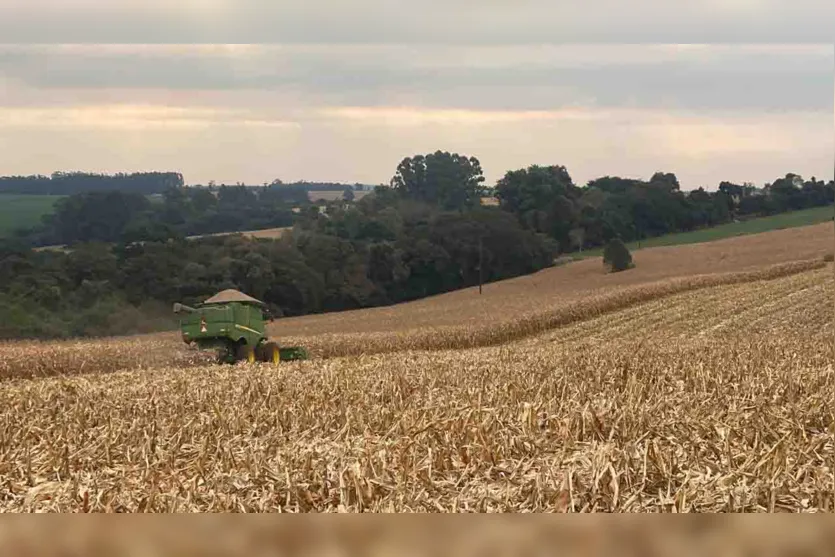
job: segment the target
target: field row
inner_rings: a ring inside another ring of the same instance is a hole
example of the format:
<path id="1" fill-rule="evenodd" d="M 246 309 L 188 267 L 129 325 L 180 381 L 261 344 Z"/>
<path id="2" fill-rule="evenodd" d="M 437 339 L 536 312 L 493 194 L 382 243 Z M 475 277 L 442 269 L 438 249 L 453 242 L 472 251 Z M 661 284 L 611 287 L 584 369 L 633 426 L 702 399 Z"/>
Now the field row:
<path id="1" fill-rule="evenodd" d="M 0 479 L 7 488 L 0 500 L 1 510 L 309 511 L 348 510 L 384 511 L 641 510 L 658 511 L 835 510 L 832 479 L 835 384 L 832 347 L 794 338 L 768 338 L 746 341 L 705 340 L 691 345 L 622 342 L 580 352 L 555 343 L 532 351 L 512 345 L 464 351 L 412 352 L 293 364 L 279 369 L 254 366 L 163 369 L 21 383 L 0 393 Z"/>
<path id="2" fill-rule="evenodd" d="M 406 350 L 440 350 L 463 349 L 503 344 L 537 336 L 550 331 L 556 331 L 555 336 L 562 337 L 564 327 L 614 313 L 630 307 L 639 308 L 648 302 L 662 303 L 672 296 L 700 291 L 726 285 L 754 285 L 758 288 L 769 289 L 772 281 L 779 281 L 802 273 L 820 271 L 808 279 L 814 283 L 826 282 L 826 273 L 833 273 L 820 259 L 772 266 L 751 271 L 679 278 L 594 293 L 578 300 L 570 298 L 556 301 L 549 306 L 543 303 L 539 310 L 505 317 L 500 306 L 490 318 L 485 318 L 481 323 L 462 326 L 430 327 L 384 333 L 347 333 L 284 337 L 287 343 L 305 345 L 315 357 L 324 358 L 395 352 Z M 593 326 L 605 331 L 605 319 Z M 701 327 L 696 321 L 690 321 L 690 327 Z"/>
<path id="3" fill-rule="evenodd" d="M 521 343 L 520 346 L 550 341 L 571 344 L 579 348 L 612 341 L 653 339 L 672 343 L 709 337 L 728 338 L 744 337 L 751 338 L 760 335 L 783 335 L 835 340 L 833 326 L 835 287 L 832 266 L 768 281 L 760 281 L 721 286 L 659 298 L 633 306 L 613 314 L 586 320 L 570 326 L 553 330 Z"/>
<path id="4" fill-rule="evenodd" d="M 622 273 L 605 273 L 600 258 L 579 261 L 519 277 L 485 285 L 481 296 L 477 287 L 459 290 L 407 303 L 390 306 L 282 319 L 275 322 L 270 328 L 271 333 L 280 337 L 312 336 L 325 334 L 397 332 L 450 327 L 479 327 L 499 321 L 505 321 L 593 298 L 614 294 L 623 290 L 674 279 L 685 280 L 708 275 L 758 271 L 768 266 L 792 264 L 820 259 L 833 252 L 833 226 L 832 222 L 818 225 L 726 239 L 708 243 L 643 249 L 632 254 L 637 267 Z"/>
<path id="5" fill-rule="evenodd" d="M 0 393 L 0 484 L 7 487 L 0 499 L 0 510 L 309 511 L 774 511 L 835 510 L 835 408 L 835 348 L 832 339 L 832 267 L 759 281 L 668 293 L 664 300 L 629 306 L 520 340 L 487 347 L 428 351 L 410 348 L 405 331 L 399 351 L 287 363 L 277 367 L 262 365 L 217 366 L 181 361 L 176 366 L 159 361 L 139 370 L 6 382 Z M 147 353 L 149 340 L 137 340 L 122 353 L 138 357 Z M 160 355 L 174 348 L 173 340 L 157 340 Z"/>
<path id="6" fill-rule="evenodd" d="M 754 288 L 774 288 L 767 283 L 805 273 L 811 283 L 821 280 L 826 264 L 821 260 L 810 260 L 772 266 L 750 271 L 680 278 L 592 293 L 577 301 L 569 296 L 544 304 L 535 312 L 507 315 L 503 306 L 492 306 L 493 313 L 474 326 L 465 317 L 458 326 L 439 326 L 378 333 L 329 333 L 310 335 L 288 335 L 277 339 L 282 345 L 303 345 L 315 359 L 397 352 L 408 350 L 436 350 L 461 349 L 503 344 L 542 334 L 552 330 L 678 294 L 724 285 L 744 285 L 767 281 Z M 200 353 L 185 346 L 175 332 L 129 337 L 62 342 L 0 342 L 0 379 L 31 378 L 172 367 L 191 367 L 210 364 L 212 358 L 210 353 Z M 343 324 L 344 331 L 353 329 L 349 321 Z M 637 308 L 639 314 L 647 309 Z"/>

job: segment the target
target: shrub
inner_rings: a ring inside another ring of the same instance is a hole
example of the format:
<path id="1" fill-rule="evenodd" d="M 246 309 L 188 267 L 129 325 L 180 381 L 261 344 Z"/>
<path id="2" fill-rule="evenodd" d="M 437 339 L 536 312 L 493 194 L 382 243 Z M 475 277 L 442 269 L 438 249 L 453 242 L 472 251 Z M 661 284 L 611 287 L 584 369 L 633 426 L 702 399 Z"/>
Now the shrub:
<path id="1" fill-rule="evenodd" d="M 609 272 L 619 272 L 634 267 L 631 254 L 625 244 L 618 238 L 612 238 L 606 245 L 604 249 L 603 258 L 604 265 Z"/>

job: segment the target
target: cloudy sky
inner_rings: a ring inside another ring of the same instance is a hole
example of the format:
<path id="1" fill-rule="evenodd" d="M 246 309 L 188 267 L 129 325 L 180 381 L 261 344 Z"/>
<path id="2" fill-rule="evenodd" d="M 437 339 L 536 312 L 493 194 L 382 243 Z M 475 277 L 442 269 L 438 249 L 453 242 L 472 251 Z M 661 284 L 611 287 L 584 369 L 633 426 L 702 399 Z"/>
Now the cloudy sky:
<path id="1" fill-rule="evenodd" d="M 57 170 L 104 171 L 173 170 L 183 172 L 188 183 L 293 181 L 297 179 L 387 183 L 402 157 L 442 149 L 478 156 L 491 183 L 507 170 L 534 164 L 565 164 L 578 184 L 604 174 L 647 178 L 657 170 L 676 172 L 685 188 L 715 188 L 721 180 L 765 182 L 790 172 L 830 179 L 835 165 L 835 54 L 831 34 L 835 3 L 812 0 L 718 0 L 695 2 L 686 9 L 658 0 L 597 1 L 494 0 L 302 2 L 284 6 L 250 0 L 121 1 L 118 9 L 103 0 L 5 0 L 0 7 L 0 34 L 8 44 L 0 45 L 0 175 L 47 173 Z M 196 43 L 270 43 L 249 45 Z M 676 42 L 725 44 L 680 45 Z"/>

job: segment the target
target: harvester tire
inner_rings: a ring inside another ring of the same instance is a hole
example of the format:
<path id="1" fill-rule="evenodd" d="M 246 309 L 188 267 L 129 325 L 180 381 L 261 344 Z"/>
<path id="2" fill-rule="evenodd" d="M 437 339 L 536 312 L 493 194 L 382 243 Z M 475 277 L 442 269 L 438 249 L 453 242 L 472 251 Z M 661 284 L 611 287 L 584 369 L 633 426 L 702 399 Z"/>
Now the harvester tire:
<path id="1" fill-rule="evenodd" d="M 279 364 L 280 360 L 280 351 L 278 345 L 274 342 L 267 342 L 262 345 L 261 353 L 262 357 L 261 361 L 274 364 L 275 365 Z"/>
<path id="2" fill-rule="evenodd" d="M 237 350 L 237 361 L 244 361 L 248 363 L 254 363 L 256 360 L 256 356 L 254 347 L 250 345 L 246 344 L 240 344 Z"/>

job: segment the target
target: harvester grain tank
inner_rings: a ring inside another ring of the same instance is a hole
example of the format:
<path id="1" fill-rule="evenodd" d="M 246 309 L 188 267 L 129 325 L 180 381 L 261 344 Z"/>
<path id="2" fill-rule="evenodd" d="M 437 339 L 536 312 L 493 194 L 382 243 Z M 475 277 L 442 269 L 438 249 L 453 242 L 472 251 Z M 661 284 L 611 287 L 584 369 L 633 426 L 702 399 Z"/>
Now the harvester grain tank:
<path id="1" fill-rule="evenodd" d="M 306 359 L 308 354 L 302 347 L 280 347 L 276 342 L 269 340 L 266 331 L 266 318 L 268 313 L 263 302 L 236 290 L 224 290 L 209 298 L 195 308 L 179 303 L 174 303 L 173 312 L 178 315 L 183 342 L 187 344 L 194 344 L 201 350 L 216 350 L 218 354 L 218 361 L 228 363 L 243 361 L 252 363 L 256 361 L 277 363 L 284 361 Z"/>

